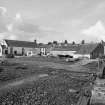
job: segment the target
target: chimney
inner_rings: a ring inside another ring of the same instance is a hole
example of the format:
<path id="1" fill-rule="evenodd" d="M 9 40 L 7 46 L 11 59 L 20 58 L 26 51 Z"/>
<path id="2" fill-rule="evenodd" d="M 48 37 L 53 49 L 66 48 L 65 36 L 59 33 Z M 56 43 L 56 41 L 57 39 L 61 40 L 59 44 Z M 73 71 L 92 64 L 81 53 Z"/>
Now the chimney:
<path id="1" fill-rule="evenodd" d="M 34 43 L 37 44 L 37 40 L 34 40 Z"/>

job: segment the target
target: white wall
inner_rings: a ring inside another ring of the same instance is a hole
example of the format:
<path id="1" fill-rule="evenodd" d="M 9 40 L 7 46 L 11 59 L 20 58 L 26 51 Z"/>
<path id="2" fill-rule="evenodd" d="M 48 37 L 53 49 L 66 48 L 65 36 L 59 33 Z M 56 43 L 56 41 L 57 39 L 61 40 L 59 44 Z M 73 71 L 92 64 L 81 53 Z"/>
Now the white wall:
<path id="1" fill-rule="evenodd" d="M 105 54 L 105 45 L 104 47 L 104 56 Z"/>
<path id="2" fill-rule="evenodd" d="M 53 54 L 55 56 L 62 54 L 60 55 L 70 55 L 74 57 L 75 58 L 82 57 L 86 57 L 90 58 L 90 54 L 83 54 L 85 55 L 81 54 L 75 54 L 76 51 L 50 51 L 50 54 Z"/>
<path id="3" fill-rule="evenodd" d="M 24 52 L 26 55 L 30 53 L 31 51 L 32 55 L 38 55 L 36 54 L 40 53 L 40 49 L 38 48 L 30 48 L 24 47 Z M 13 54 L 15 50 L 16 52 L 17 50 L 17 54 L 22 54 L 22 47 L 13 47 Z M 8 47 L 8 53 L 10 53 L 10 47 Z"/>
<path id="4" fill-rule="evenodd" d="M 70 56 L 75 55 L 73 54 L 77 51 L 50 51 L 50 54 L 52 54 L 56 56 L 61 54 L 62 55 L 72 55 Z"/>
<path id="5" fill-rule="evenodd" d="M 85 55 L 79 54 L 74 54 L 73 57 L 76 58 L 81 57 L 85 57 L 90 58 L 90 54 L 83 54 Z"/>
<path id="6" fill-rule="evenodd" d="M 2 56 L 2 48 L 0 44 L 0 56 Z"/>
<path id="7" fill-rule="evenodd" d="M 40 48 L 41 53 L 44 54 L 46 53 L 46 48 Z"/>

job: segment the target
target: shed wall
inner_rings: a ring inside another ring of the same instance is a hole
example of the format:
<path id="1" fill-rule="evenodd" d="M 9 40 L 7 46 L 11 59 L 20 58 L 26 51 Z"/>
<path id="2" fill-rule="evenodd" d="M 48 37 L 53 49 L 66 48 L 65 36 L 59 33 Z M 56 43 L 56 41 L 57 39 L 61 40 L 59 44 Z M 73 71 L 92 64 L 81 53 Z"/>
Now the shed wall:
<path id="1" fill-rule="evenodd" d="M 104 46 L 102 44 L 98 44 L 98 46 L 93 50 L 94 51 L 90 53 L 91 57 L 89 58 L 94 59 L 95 59 L 103 55 L 104 55 Z"/>

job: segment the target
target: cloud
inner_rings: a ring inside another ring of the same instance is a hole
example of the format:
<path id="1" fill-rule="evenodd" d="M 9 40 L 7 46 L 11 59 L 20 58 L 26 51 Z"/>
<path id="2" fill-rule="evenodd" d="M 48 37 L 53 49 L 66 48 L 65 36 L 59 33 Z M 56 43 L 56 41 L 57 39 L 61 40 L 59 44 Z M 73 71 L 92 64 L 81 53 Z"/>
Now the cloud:
<path id="1" fill-rule="evenodd" d="M 21 19 L 21 14 L 19 13 L 16 14 L 16 17 L 17 21 L 19 19 Z"/>
<path id="2" fill-rule="evenodd" d="M 1 16 L 6 14 L 7 10 L 5 7 L 0 7 L 0 14 Z"/>
<path id="3" fill-rule="evenodd" d="M 32 42 L 32 38 L 34 41 L 35 37 L 36 35 L 37 37 L 36 33 L 40 33 L 41 30 L 38 25 L 36 25 L 33 23 L 31 23 L 27 21 L 22 19 L 22 17 L 20 13 L 16 13 L 16 16 L 11 18 L 11 21 L 7 22 L 5 22 L 5 19 L 8 20 L 8 17 L 4 18 L 2 15 L 2 19 L 0 21 L 0 39 L 4 39 L 7 38 L 5 39 L 20 40 L 31 40 Z M 37 34 L 40 35 L 42 34 Z"/>
<path id="4" fill-rule="evenodd" d="M 37 32 L 39 32 L 39 30 L 40 30 L 38 25 L 36 25 L 33 23 L 31 23 L 26 20 L 22 19 L 22 15 L 18 12 L 17 14 L 16 12 L 16 15 L 10 23 L 11 24 L 7 24 L 6 26 L 9 32 L 13 33 L 16 32 L 14 33 L 18 32 L 16 33 L 21 33 L 24 34 L 22 33 L 29 34 L 33 34 Z"/>
<path id="5" fill-rule="evenodd" d="M 5 21 L 1 21 L 0 19 L 0 23 L 3 22 L 3 24 L 0 24 L 0 29 L 3 29 L 1 30 L 0 31 L 0 39 L 4 39 L 7 38 L 5 39 L 20 40 L 29 40 L 34 41 L 32 40 L 37 39 L 41 41 L 45 42 L 49 40 L 61 40 L 69 38 L 71 36 L 69 36 L 70 34 L 67 35 L 65 34 L 64 33 L 65 30 L 70 31 L 70 26 L 72 23 L 72 27 L 76 27 L 82 23 L 78 20 L 76 20 L 70 21 L 68 24 L 68 21 L 64 22 L 64 23 L 61 27 L 61 24 L 56 25 L 52 26 L 54 25 L 39 24 L 39 26 L 37 22 L 37 24 L 27 19 L 27 20 L 23 17 L 22 19 L 22 14 L 18 12 L 13 18 L 12 16 L 10 21 L 5 23 Z M 7 15 L 5 15 L 7 21 L 8 18 Z M 4 17 L 2 17 L 3 19 L 1 20 L 5 20 Z M 4 29 L 1 28 L 3 25 Z"/>
<path id="6" fill-rule="evenodd" d="M 5 39 L 9 38 L 7 39 L 16 40 L 18 39 L 18 38 L 16 34 L 8 34 L 7 38 Z M 21 37 L 20 35 L 19 37 Z"/>
<path id="7" fill-rule="evenodd" d="M 88 29 L 84 29 L 82 30 L 82 34 L 87 35 L 87 36 L 97 38 L 99 40 L 105 40 L 105 27 L 103 23 L 101 22 L 103 21 L 99 21 L 94 25 L 90 26 Z"/>
<path id="8" fill-rule="evenodd" d="M 20 13 L 16 13 L 15 20 L 15 22 L 22 22 L 22 17 Z"/>
<path id="9" fill-rule="evenodd" d="M 11 32 L 13 31 L 13 24 L 7 24 L 6 26 L 8 31 Z"/>
<path id="10" fill-rule="evenodd" d="M 4 7 L 0 7 L 0 33 L 2 33 L 6 31 L 7 31 L 6 26 L 8 20 L 6 15 L 7 11 L 8 10 Z"/>
<path id="11" fill-rule="evenodd" d="M 4 37 L 9 39 L 16 40 L 28 40 L 33 41 L 35 38 L 36 37 L 40 35 L 41 36 L 44 34 L 38 34 L 41 33 L 41 30 L 39 30 L 39 27 L 32 24 L 28 25 L 30 24 L 24 23 L 25 24 L 20 23 L 22 24 L 10 24 L 7 26 L 8 30 L 7 34 L 8 32 L 8 35 Z"/>
<path id="12" fill-rule="evenodd" d="M 35 33 L 39 31 L 39 27 L 36 25 L 29 23 L 26 22 L 18 24 L 15 28 L 17 28 L 18 32 L 19 31 L 30 33 Z"/>

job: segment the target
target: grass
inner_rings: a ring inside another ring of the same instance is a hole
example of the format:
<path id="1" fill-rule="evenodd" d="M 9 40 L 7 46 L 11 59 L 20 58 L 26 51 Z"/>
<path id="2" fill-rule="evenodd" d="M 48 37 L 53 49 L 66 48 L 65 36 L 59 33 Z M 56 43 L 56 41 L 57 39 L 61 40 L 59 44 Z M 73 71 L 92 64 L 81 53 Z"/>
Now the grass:
<path id="1" fill-rule="evenodd" d="M 7 81 L 13 80 L 18 78 L 23 78 L 27 76 L 30 76 L 36 74 L 44 73 L 45 74 L 46 73 L 46 74 L 52 74 L 56 72 L 56 70 L 59 70 L 60 73 L 60 70 L 59 69 L 62 69 L 63 66 L 61 66 L 63 63 L 64 65 L 68 65 L 68 62 L 64 61 L 64 59 L 62 59 L 61 60 L 59 58 L 45 58 L 45 57 L 29 57 L 29 58 L 25 58 L 24 56 L 23 58 L 7 59 L 7 61 L 0 65 L 0 84 L 1 82 L 6 82 Z M 60 66 L 61 66 L 60 68 L 59 68 L 59 64 L 61 64 Z M 55 65 L 56 69 L 53 68 Z M 57 64 L 58 64 L 58 67 Z M 69 64 L 70 65 L 70 63 Z M 51 59 L 52 59 L 52 60 Z M 58 72 L 58 71 L 57 72 Z"/>
<path id="2" fill-rule="evenodd" d="M 34 57 L 35 56 L 31 57 L 26 57 L 28 58 L 24 57 L 18 58 L 22 61 L 23 61 L 27 59 L 30 61 L 36 61 L 41 62 L 39 61 L 43 62 L 47 62 L 56 63 L 68 65 L 76 63 L 76 61 L 74 62 L 66 62 L 66 59 L 65 58 L 53 57 L 46 57 L 40 56 Z"/>
<path id="3" fill-rule="evenodd" d="M 97 72 L 98 70 L 98 64 L 95 60 L 94 62 L 88 64 L 83 67 L 85 67 L 91 70 L 91 72 Z"/>
<path id="4" fill-rule="evenodd" d="M 3 105 L 27 105 L 25 104 L 30 105 L 68 105 L 76 103 L 79 97 L 78 98 L 78 93 L 71 93 L 70 94 L 69 89 L 81 90 L 79 89 L 82 88 L 86 82 L 89 82 L 85 78 L 82 80 L 78 78 L 71 78 L 71 74 L 67 73 L 61 73 L 60 75 L 48 77 L 39 79 L 40 80 L 34 81 L 32 82 L 21 86 L 17 88 L 13 88 L 2 94 L 1 93 L 0 99 L 3 101 L 0 101 L 0 104 Z"/>
<path id="5" fill-rule="evenodd" d="M 89 75 L 88 73 L 77 71 L 79 72 L 74 72 L 69 70 L 65 70 L 67 69 L 66 66 L 68 67 L 70 65 L 74 63 L 69 63 L 64 61 L 64 59 L 54 58 L 36 57 L 31 57 L 29 58 L 23 58 L 7 59 L 7 62 L 1 65 L 0 79 L 0 83 L 2 86 L 7 83 L 10 82 L 10 83 L 16 80 L 22 80 L 22 79 L 37 75 L 42 74 L 48 74 L 48 76 L 47 77 L 39 78 L 38 80 L 34 80 L 23 84 L 21 85 L 10 88 L 0 90 L 0 105 L 65 105 L 76 104 L 78 100 L 80 94 L 79 93 L 81 89 L 82 88 L 89 85 Z M 79 91 L 74 93 L 73 93 L 68 90 L 73 89 L 77 91 Z M 92 67 L 91 63 L 90 65 L 86 66 L 86 68 Z M 60 66 L 62 69 L 59 68 L 59 64 Z M 55 66 L 55 68 L 52 67 Z M 95 65 L 94 69 L 96 67 Z M 65 68 L 64 66 L 65 64 Z"/>

